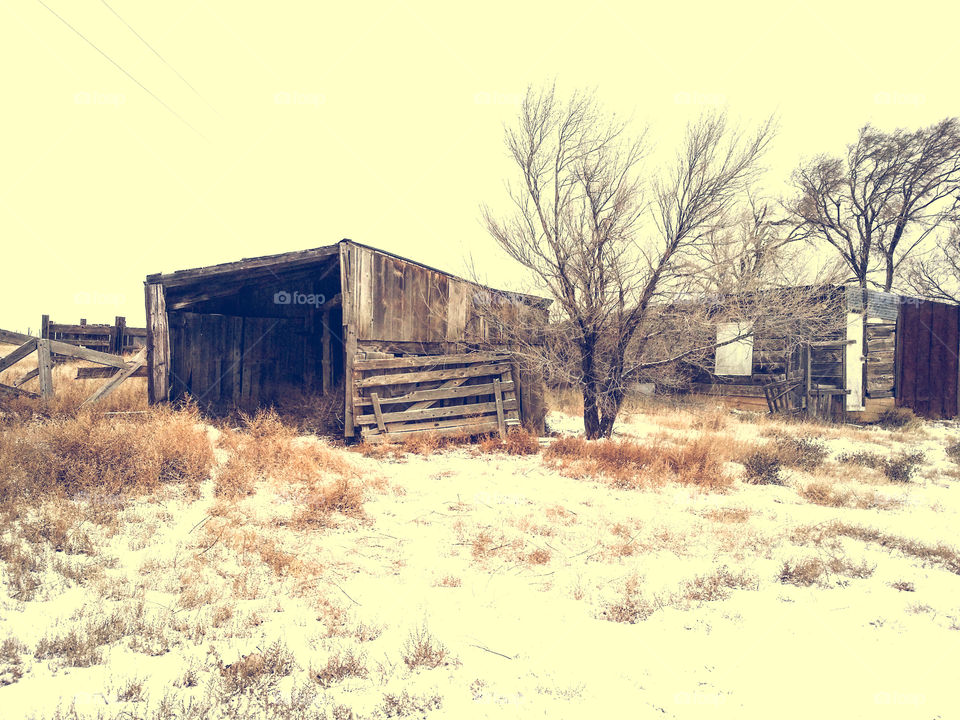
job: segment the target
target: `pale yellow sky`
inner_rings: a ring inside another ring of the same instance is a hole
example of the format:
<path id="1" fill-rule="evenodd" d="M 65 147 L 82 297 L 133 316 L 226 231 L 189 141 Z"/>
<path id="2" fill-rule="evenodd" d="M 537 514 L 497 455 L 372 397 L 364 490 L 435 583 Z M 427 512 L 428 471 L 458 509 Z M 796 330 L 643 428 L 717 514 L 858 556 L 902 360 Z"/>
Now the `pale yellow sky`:
<path id="1" fill-rule="evenodd" d="M 960 12 L 948 3 L 658 3 L 656 7 L 613 2 L 363 3 L 358 4 L 198 2 L 135 3 L 128 0 L 43 0 L 1 0 L 0 9 L 4 143 L 0 163 L 0 235 L 3 239 L 0 328 L 35 329 L 43 312 L 62 322 L 109 322 L 118 314 L 143 324 L 142 280 L 146 274 L 328 244 L 347 237 L 459 273 L 472 250 L 479 270 L 493 285 L 514 286 L 520 273 L 496 251 L 479 222 L 479 203 L 504 206 L 503 180 L 512 170 L 502 145 L 502 124 L 514 116 L 524 87 L 556 77 L 562 90 L 593 85 L 609 108 L 649 124 L 662 152 L 671 150 L 685 121 L 719 104 L 748 123 L 777 112 L 781 129 L 769 158 L 769 187 L 778 191 L 800 156 L 842 149 L 864 122 L 915 127 L 960 112 L 955 35 Z M 62 22 L 67 21 L 170 108 L 159 102 Z M 110 8 L 155 48 L 166 63 L 141 42 Z"/>

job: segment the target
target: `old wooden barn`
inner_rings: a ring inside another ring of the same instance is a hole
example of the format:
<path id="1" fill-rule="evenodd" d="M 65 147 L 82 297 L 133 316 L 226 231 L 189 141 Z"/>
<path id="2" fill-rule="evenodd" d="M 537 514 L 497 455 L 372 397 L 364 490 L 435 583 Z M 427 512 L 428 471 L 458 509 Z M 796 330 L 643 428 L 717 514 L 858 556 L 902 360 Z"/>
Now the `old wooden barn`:
<path id="1" fill-rule="evenodd" d="M 751 336 L 716 349 L 713 371 L 694 378 L 693 392 L 723 397 L 727 403 L 749 410 L 788 405 L 818 414 L 862 420 L 875 419 L 883 409 L 903 406 L 926 418 L 955 418 L 958 414 L 958 380 L 960 376 L 960 306 L 946 304 L 848 286 L 828 288 L 833 298 L 830 312 L 837 313 L 837 329 L 813 339 L 800 348 L 781 337 Z M 739 337 L 736 327 L 718 327 L 718 337 Z"/>
<path id="2" fill-rule="evenodd" d="M 544 414 L 542 378 L 518 364 L 504 328 L 546 322 L 548 299 L 496 290 L 347 239 L 329 246 L 150 276 L 145 280 L 149 396 L 152 403 L 190 398 L 206 408 L 254 410 L 294 395 L 339 393 L 343 399 L 344 435 L 372 440 L 400 437 L 412 432 L 505 432 L 509 426 L 522 424 L 542 432 Z"/>

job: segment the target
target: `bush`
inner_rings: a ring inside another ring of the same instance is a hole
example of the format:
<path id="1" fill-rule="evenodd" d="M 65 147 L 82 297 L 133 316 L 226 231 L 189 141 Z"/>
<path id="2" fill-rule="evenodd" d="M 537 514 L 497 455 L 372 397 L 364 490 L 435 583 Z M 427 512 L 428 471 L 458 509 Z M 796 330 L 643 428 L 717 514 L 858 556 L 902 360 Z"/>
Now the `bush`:
<path id="1" fill-rule="evenodd" d="M 403 649 L 402 658 L 407 667 L 412 670 L 422 667 L 430 669 L 436 668 L 442 665 L 449 665 L 454 662 L 445 646 L 436 640 L 425 627 L 424 627 L 410 633 Z"/>
<path id="2" fill-rule="evenodd" d="M 883 410 L 879 415 L 876 424 L 885 429 L 896 430 L 906 430 L 914 428 L 920 425 L 920 421 L 910 408 L 897 407 Z"/>
<path id="3" fill-rule="evenodd" d="M 960 464 L 960 441 L 954 441 L 946 446 L 945 450 L 947 455 L 949 459 L 958 464 Z"/>
<path id="4" fill-rule="evenodd" d="M 917 471 L 924 461 L 925 458 L 922 452 L 906 452 L 887 460 L 883 463 L 882 469 L 886 477 L 892 482 L 905 483 L 910 482 Z"/>
<path id="5" fill-rule="evenodd" d="M 789 467 L 795 467 L 807 471 L 812 471 L 821 465 L 826 457 L 827 453 L 826 447 L 821 440 L 807 436 L 797 436 L 779 435 L 774 438 L 774 443 L 778 457 L 783 464 Z"/>
<path id="6" fill-rule="evenodd" d="M 773 450 L 762 447 L 741 460 L 746 472 L 745 482 L 757 485 L 784 485 L 785 481 L 782 475 L 782 464 L 778 454 Z"/>

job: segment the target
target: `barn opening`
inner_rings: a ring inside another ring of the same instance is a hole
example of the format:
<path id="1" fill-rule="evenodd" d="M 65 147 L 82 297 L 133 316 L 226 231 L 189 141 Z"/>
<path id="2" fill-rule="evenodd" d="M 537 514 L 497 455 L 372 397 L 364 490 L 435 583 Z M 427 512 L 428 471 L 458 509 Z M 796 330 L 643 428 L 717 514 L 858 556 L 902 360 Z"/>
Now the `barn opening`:
<path id="1" fill-rule="evenodd" d="M 346 240 L 324 247 L 151 276 L 145 280 L 149 392 L 151 402 L 178 401 L 188 396 L 208 411 L 221 412 L 237 408 L 248 412 L 298 397 L 340 395 L 344 436 L 383 440 L 415 432 L 504 432 L 509 425 L 521 425 L 542 433 L 544 411 L 542 377 L 519 361 L 507 328 L 534 327 L 545 322 L 549 300 L 489 288 L 374 248 Z"/>

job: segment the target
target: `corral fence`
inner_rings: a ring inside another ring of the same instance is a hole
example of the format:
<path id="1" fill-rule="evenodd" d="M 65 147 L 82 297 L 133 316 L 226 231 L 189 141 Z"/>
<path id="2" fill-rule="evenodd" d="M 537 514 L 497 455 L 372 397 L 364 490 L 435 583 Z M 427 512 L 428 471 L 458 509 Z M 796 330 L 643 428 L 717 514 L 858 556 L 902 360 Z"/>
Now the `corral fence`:
<path id="1" fill-rule="evenodd" d="M 83 404 L 93 403 L 109 395 L 127 379 L 142 370 L 146 363 L 146 347 L 142 348 L 131 358 L 73 345 L 59 340 L 38 337 L 0 329 L 0 342 L 17 346 L 13 351 L 0 358 L 0 372 L 4 371 L 37 352 L 37 367 L 20 376 L 11 386 L 0 382 L 0 395 L 50 399 L 54 395 L 53 380 L 53 356 L 57 355 L 98 364 L 101 368 L 80 368 L 101 371 L 86 377 L 106 377 L 105 381 Z M 27 384 L 36 379 L 39 383 L 39 392 L 27 389 Z"/>
<path id="2" fill-rule="evenodd" d="M 125 317 L 117 316 L 113 324 L 88 324 L 85 318 L 81 318 L 78 324 L 64 324 L 51 321 L 49 315 L 43 315 L 41 323 L 41 338 L 53 340 L 106 353 L 118 355 L 135 351 L 146 346 L 147 328 L 127 327 Z M 54 354 L 54 363 L 67 357 L 60 354 Z"/>
<path id="3" fill-rule="evenodd" d="M 363 439 L 370 442 L 401 439 L 417 432 L 432 432 L 438 434 L 469 434 L 496 433 L 505 438 L 508 428 L 521 426 L 512 355 L 495 352 L 474 352 L 465 354 L 395 357 L 380 353 L 368 353 L 353 362 L 354 421 L 360 428 Z"/>

